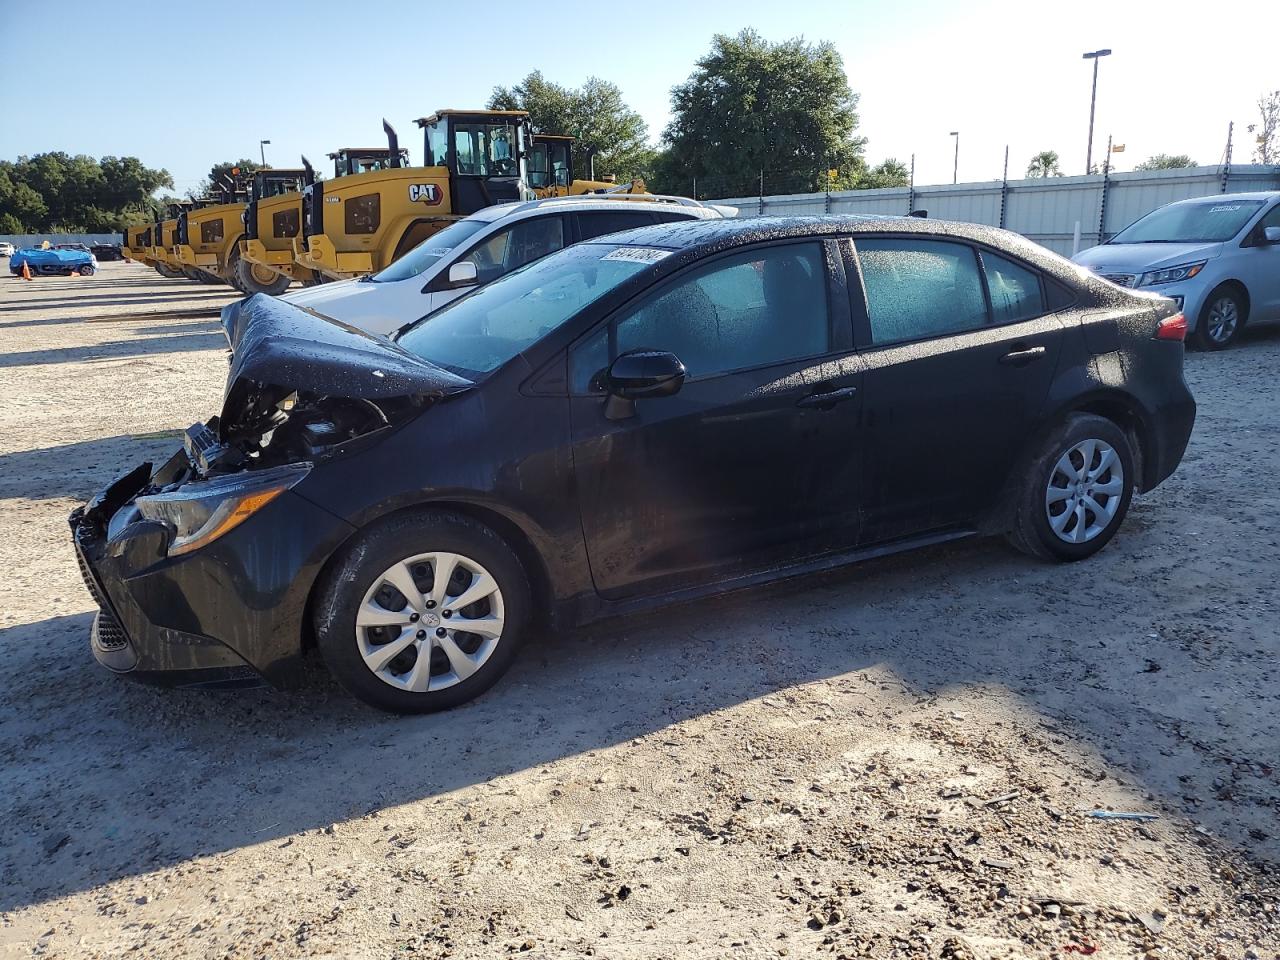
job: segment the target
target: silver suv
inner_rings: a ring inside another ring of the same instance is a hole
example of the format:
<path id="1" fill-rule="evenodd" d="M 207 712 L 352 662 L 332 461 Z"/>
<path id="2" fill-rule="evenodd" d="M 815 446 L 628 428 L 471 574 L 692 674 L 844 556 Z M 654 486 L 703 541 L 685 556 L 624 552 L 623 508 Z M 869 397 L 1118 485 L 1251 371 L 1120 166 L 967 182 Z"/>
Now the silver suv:
<path id="1" fill-rule="evenodd" d="M 1182 309 L 1195 343 L 1206 349 L 1223 349 L 1233 341 L 1246 322 L 1280 319 L 1280 191 L 1221 195 L 1180 201 L 1163 206 L 1125 228 L 1107 242 L 1078 253 L 1073 260 L 1120 286 L 1140 288 L 1175 299 Z"/>
<path id="2" fill-rule="evenodd" d="M 512 271 L 571 244 L 635 227 L 682 220 L 713 219 L 736 215 L 736 208 L 704 204 L 687 198 L 627 195 L 628 199 L 590 194 L 492 205 L 436 233 L 382 271 L 358 279 L 325 284 L 284 295 L 282 299 L 372 333 L 386 335 L 437 310 L 453 300 Z"/>

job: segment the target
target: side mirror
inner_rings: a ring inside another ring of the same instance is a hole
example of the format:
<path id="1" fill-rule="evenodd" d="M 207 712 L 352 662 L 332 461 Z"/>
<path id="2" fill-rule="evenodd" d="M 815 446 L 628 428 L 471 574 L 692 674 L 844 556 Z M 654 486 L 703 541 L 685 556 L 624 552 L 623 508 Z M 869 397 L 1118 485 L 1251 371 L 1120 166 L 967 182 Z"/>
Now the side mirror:
<path id="1" fill-rule="evenodd" d="M 450 286 L 461 286 L 474 284 L 478 282 L 478 272 L 475 262 L 468 260 L 464 260 L 453 264 L 449 269 L 447 278 Z"/>
<path id="2" fill-rule="evenodd" d="M 1263 231 L 1263 239 L 1266 244 L 1280 244 L 1280 226 L 1266 226 Z"/>
<path id="3" fill-rule="evenodd" d="M 664 351 L 637 350 L 619 355 L 610 366 L 604 378 L 604 386 L 611 395 L 629 400 L 675 395 L 681 388 L 687 374 L 683 364 L 674 354 Z"/>

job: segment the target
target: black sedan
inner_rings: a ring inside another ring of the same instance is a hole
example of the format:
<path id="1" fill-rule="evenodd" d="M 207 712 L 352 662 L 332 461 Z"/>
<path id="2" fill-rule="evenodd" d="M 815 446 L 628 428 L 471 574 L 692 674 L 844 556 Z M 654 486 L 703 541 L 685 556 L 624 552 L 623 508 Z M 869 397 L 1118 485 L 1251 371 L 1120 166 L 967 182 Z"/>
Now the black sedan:
<path id="1" fill-rule="evenodd" d="M 101 607 L 90 640 L 98 661 L 123 675 L 185 685 L 287 684 L 313 645 L 342 685 L 369 703 L 402 713 L 441 709 L 471 699 L 500 677 L 535 624 L 544 630 L 974 534 L 1002 534 L 1042 560 L 1078 561 L 1103 548 L 1121 525 L 1133 492 L 1153 489 L 1179 465 L 1196 410 L 1182 375 L 1185 323 L 1171 300 L 1123 290 L 1008 232 L 909 218 L 800 218 L 669 224 L 632 230 L 566 249 L 491 284 L 385 341 L 263 295 L 243 301 L 224 316 L 234 354 L 221 415 L 189 429 L 183 449 L 157 469 L 143 463 L 70 518 L 87 584 Z"/>

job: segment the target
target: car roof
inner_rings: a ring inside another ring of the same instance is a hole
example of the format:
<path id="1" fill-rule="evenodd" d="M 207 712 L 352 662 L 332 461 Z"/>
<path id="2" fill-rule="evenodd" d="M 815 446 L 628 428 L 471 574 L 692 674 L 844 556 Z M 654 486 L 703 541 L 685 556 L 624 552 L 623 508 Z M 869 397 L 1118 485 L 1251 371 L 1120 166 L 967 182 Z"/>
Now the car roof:
<path id="1" fill-rule="evenodd" d="M 706 204 L 685 204 L 659 200 L 623 199 L 626 195 L 613 196 L 583 195 L 578 197 L 549 198 L 555 202 L 537 201 L 516 201 L 499 204 L 484 208 L 467 218 L 492 222 L 508 217 L 524 214 L 531 216 L 588 210 L 640 210 L 684 213 L 691 219 L 725 217 L 728 209 Z"/>
<path id="2" fill-rule="evenodd" d="M 1184 205 L 1202 203 L 1220 203 L 1232 200 L 1252 200 L 1263 201 L 1280 198 L 1280 191 L 1260 191 L 1256 192 L 1216 194 L 1206 196 L 1189 198 L 1173 202 L 1167 205 Z"/>
<path id="3" fill-rule="evenodd" d="M 790 238 L 821 238 L 845 235 L 872 234 L 969 241 L 988 245 L 1033 264 L 1044 271 L 1069 283 L 1077 283 L 1087 271 L 1017 233 L 979 224 L 904 216 L 860 215 L 828 215 L 822 216 L 766 217 L 694 220 L 639 227 L 584 241 L 588 244 L 629 245 L 669 249 L 677 254 L 668 259 L 672 266 L 724 250 L 755 243 Z"/>

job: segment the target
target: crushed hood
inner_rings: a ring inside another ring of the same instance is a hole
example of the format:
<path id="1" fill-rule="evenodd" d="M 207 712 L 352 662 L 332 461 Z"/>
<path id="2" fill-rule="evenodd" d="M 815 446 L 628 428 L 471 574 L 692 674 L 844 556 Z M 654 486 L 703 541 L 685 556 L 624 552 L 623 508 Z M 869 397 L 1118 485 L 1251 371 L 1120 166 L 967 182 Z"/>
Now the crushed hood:
<path id="1" fill-rule="evenodd" d="M 436 400 L 471 388 L 472 382 L 436 366 L 381 337 L 375 336 L 264 294 L 258 294 L 223 309 L 222 324 L 232 350 L 222 421 L 226 423 L 234 420 L 242 393 L 253 387 L 273 387 L 319 395 L 376 401 L 411 396 Z"/>

